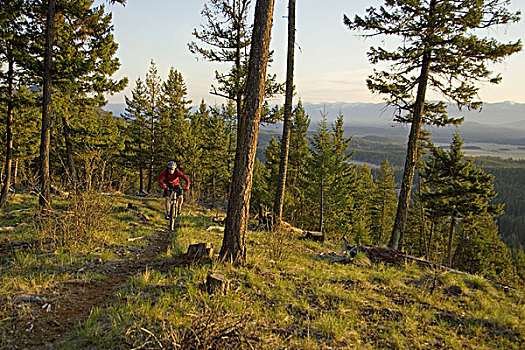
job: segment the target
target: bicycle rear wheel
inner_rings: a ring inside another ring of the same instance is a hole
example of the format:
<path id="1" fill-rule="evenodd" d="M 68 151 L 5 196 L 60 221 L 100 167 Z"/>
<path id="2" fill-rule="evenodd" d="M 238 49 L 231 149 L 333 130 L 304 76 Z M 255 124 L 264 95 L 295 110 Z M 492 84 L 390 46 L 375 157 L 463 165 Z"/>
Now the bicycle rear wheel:
<path id="1" fill-rule="evenodd" d="M 177 207 L 176 200 L 174 200 L 171 202 L 170 211 L 169 230 L 174 231 L 175 227 L 175 221 L 178 214 L 177 211 Z"/>

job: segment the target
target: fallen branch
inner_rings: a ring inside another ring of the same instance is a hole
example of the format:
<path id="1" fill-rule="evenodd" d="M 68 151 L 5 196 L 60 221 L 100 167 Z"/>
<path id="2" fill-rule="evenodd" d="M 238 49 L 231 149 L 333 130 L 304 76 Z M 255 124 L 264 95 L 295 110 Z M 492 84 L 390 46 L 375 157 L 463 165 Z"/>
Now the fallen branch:
<path id="1" fill-rule="evenodd" d="M 36 296 L 18 296 L 20 297 L 16 297 L 12 300 L 15 302 L 31 302 L 44 303 L 48 303 L 49 301 L 47 299 Z"/>
<path id="2" fill-rule="evenodd" d="M 129 242 L 139 240 L 145 238 L 145 236 L 141 236 L 137 237 L 127 238 L 127 241 L 131 241 Z"/>

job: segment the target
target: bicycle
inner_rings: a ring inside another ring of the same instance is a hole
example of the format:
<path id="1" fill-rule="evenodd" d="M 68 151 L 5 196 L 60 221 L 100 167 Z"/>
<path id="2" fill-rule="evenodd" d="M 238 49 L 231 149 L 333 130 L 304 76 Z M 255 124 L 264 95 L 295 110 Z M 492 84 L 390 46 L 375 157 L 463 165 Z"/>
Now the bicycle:
<path id="1" fill-rule="evenodd" d="M 172 197 L 170 202 L 169 221 L 169 229 L 170 231 L 174 231 L 176 218 L 177 218 L 179 214 L 179 210 L 177 202 L 179 195 L 178 197 L 177 191 L 173 191 Z"/>

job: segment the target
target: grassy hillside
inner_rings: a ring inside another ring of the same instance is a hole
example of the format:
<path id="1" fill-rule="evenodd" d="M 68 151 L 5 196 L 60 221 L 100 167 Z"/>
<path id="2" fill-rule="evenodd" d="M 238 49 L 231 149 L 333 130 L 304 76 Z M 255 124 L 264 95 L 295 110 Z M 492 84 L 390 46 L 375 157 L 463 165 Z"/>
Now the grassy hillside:
<path id="1" fill-rule="evenodd" d="M 378 349 L 390 348 L 437 349 L 519 349 L 525 348 L 525 295 L 523 289 L 504 289 L 479 277 L 420 269 L 410 264 L 396 266 L 371 262 L 360 254 L 347 264 L 335 262 L 344 254 L 341 242 L 318 243 L 303 240 L 291 233 L 248 232 L 248 262 L 246 266 L 234 266 L 210 260 L 190 264 L 183 258 L 189 244 L 210 241 L 218 251 L 223 237 L 219 229 L 205 230 L 212 224 L 210 211 L 188 205 L 184 209 L 178 230 L 173 234 L 164 230 L 166 223 L 162 217 L 159 199 L 118 196 L 87 196 L 79 201 L 56 201 L 56 211 L 43 218 L 33 215 L 37 199 L 19 194 L 0 218 L 2 225 L 17 225 L 2 231 L 2 239 L 10 239 L 11 246 L 1 252 L 0 293 L 3 297 L 0 310 L 0 343 L 7 348 L 23 348 L 104 349 Z M 212 272 L 222 274 L 231 281 L 232 290 L 224 295 L 210 295 L 204 286 L 207 275 Z M 14 241 L 29 243 L 15 246 Z"/>

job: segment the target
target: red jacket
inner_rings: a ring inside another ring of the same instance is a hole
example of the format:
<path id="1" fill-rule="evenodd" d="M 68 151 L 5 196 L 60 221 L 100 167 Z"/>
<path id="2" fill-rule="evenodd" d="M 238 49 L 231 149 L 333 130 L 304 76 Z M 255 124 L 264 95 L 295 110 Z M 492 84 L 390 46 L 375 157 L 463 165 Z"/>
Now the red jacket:
<path id="1" fill-rule="evenodd" d="M 159 174 L 157 182 L 165 189 L 167 185 L 172 186 L 180 185 L 179 184 L 179 177 L 186 181 L 186 186 L 185 190 L 189 190 L 190 182 L 187 176 L 186 176 L 181 172 L 177 168 L 173 174 L 170 174 L 167 169 L 165 169 Z"/>

